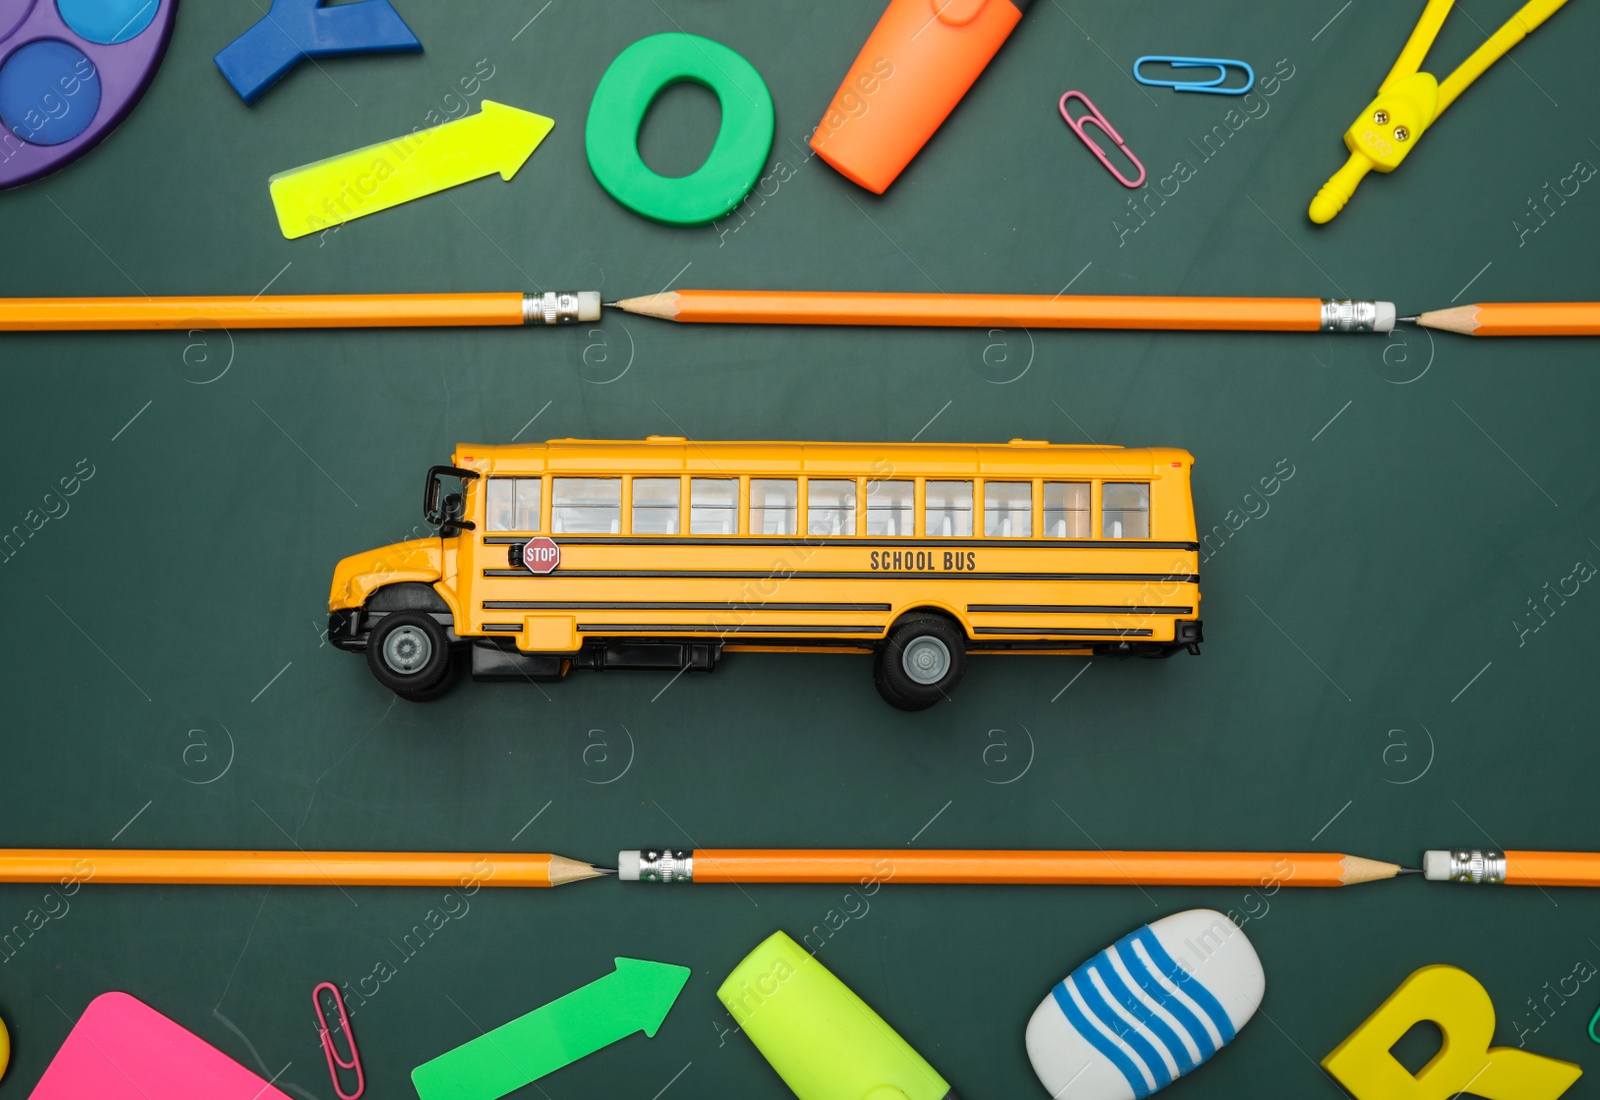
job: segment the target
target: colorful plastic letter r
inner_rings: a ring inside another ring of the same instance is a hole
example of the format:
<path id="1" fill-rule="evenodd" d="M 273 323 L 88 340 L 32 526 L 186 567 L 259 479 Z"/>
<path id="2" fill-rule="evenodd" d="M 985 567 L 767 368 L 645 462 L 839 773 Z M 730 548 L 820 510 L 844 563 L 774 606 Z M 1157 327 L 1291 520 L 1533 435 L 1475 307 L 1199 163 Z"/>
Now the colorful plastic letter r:
<path id="1" fill-rule="evenodd" d="M 304 58 L 383 52 L 416 52 L 422 49 L 420 42 L 387 0 L 370 0 L 327 6 L 319 0 L 273 0 L 269 13 L 215 56 L 217 67 L 247 104 L 251 104 Z"/>
<path id="2" fill-rule="evenodd" d="M 1374 1013 L 1322 1061 L 1322 1066 L 1358 1100 L 1448 1100 L 1462 1093 L 1492 1100 L 1553 1100 L 1566 1092 L 1582 1073 L 1580 1066 L 1509 1047 L 1491 1047 L 1495 1021 L 1493 1005 L 1485 988 L 1465 971 L 1446 965 L 1430 965 L 1413 972 Z M 1440 1051 L 1414 1076 L 1391 1054 L 1391 1049 L 1412 1026 L 1421 1021 L 1435 1022 L 1444 1036 Z"/>

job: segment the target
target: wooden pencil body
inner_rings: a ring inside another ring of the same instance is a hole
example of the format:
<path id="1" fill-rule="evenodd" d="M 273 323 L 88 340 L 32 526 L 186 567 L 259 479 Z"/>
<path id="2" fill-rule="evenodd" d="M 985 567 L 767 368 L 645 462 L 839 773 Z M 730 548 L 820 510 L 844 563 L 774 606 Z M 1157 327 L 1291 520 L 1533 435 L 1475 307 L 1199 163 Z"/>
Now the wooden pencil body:
<path id="1" fill-rule="evenodd" d="M 1477 307 L 1475 336 L 1600 336 L 1600 303 L 1558 302 L 1554 303 L 1502 303 L 1484 304 Z"/>
<path id="2" fill-rule="evenodd" d="M 509 887 L 546 887 L 552 885 L 551 868 L 553 857 L 547 854 L 489 854 L 372 852 L 80 850 L 0 850 L 0 882 L 62 883 L 71 880 L 101 884 L 260 885 L 339 887 L 396 886 L 459 888 L 470 885 Z"/>
<path id="3" fill-rule="evenodd" d="M 1532 851 L 1506 851 L 1506 884 L 1548 887 L 1600 887 L 1600 853 Z"/>
<path id="4" fill-rule="evenodd" d="M 809 851 L 696 849 L 693 854 L 695 883 L 856 883 L 1070 885 L 1174 885 L 1264 887 L 1276 883 L 1281 886 L 1336 887 L 1350 881 L 1345 861 L 1352 859 L 1337 853 L 1306 853 L 896 850 L 817 850 Z"/>
<path id="5" fill-rule="evenodd" d="M 1315 331 L 1322 327 L 1322 302 L 1318 299 L 1261 299 L 1201 297 L 1155 297 L 751 291 L 716 291 L 686 290 L 656 296 L 662 300 L 676 295 L 676 314 L 654 313 L 683 322 L 713 323 L 1121 329 Z"/>
<path id="6" fill-rule="evenodd" d="M 523 294 L 514 292 L 497 293 L 364 295 L 291 295 L 244 297 L 73 298 L 25 298 L 0 300 L 0 331 L 91 330 L 154 330 L 292 328 L 503 326 L 523 325 Z"/>

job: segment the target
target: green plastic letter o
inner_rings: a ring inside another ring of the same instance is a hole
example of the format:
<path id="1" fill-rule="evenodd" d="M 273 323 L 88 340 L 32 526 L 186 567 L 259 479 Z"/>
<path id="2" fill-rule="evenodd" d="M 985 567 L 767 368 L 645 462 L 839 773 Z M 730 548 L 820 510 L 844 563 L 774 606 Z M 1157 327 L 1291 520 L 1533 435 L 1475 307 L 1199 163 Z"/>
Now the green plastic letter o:
<path id="1" fill-rule="evenodd" d="M 599 183 L 618 202 L 642 216 L 673 225 L 696 225 L 711 222 L 729 213 L 755 187 L 770 152 L 775 130 L 774 106 L 768 88 L 757 70 L 741 55 L 714 40 L 686 33 L 663 33 L 637 41 L 618 55 L 599 82 L 587 119 L 585 141 L 590 168 Z M 667 179 L 646 166 L 638 151 L 638 134 L 648 109 L 662 91 L 686 80 L 709 88 L 720 100 L 723 121 L 706 163 L 686 177 Z"/>

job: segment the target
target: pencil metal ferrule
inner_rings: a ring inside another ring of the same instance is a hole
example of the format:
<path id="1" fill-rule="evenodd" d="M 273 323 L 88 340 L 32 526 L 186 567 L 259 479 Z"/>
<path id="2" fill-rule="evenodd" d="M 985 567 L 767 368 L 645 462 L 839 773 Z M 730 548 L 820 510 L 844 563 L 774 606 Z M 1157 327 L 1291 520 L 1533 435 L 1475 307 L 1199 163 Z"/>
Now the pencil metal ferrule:
<path id="1" fill-rule="evenodd" d="M 1321 320 L 1321 330 L 1328 332 L 1363 333 L 1375 332 L 1386 333 L 1393 329 L 1396 311 L 1393 304 L 1368 300 L 1326 299 L 1322 301 Z"/>
<path id="2" fill-rule="evenodd" d="M 522 304 L 523 323 L 528 326 L 573 324 L 598 320 L 600 315 L 600 294 L 594 291 L 577 292 L 546 292 L 539 294 L 524 294 Z"/>
<path id="3" fill-rule="evenodd" d="M 688 850 L 656 849 L 642 849 L 639 854 L 638 881 L 668 883 L 693 881 L 693 853 Z"/>
<path id="4" fill-rule="evenodd" d="M 1505 855 L 1501 852 L 1493 850 L 1479 850 L 1459 849 L 1450 851 L 1449 881 L 1466 883 L 1499 885 L 1505 883 L 1507 863 Z"/>

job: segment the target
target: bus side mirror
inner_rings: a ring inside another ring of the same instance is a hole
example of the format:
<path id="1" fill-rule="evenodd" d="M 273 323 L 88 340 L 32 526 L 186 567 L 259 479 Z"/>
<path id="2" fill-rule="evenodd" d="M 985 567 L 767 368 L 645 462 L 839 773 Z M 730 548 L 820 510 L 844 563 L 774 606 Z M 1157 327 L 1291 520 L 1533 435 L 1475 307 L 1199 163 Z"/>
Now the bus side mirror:
<path id="1" fill-rule="evenodd" d="M 424 519 L 428 524 L 439 527 L 441 535 L 451 535 L 460 530 L 475 530 L 475 524 L 464 519 L 464 498 L 462 493 L 445 494 L 441 503 L 442 487 L 441 476 L 453 476 L 465 481 L 479 478 L 478 472 L 449 466 L 434 466 L 429 470 L 425 480 L 424 499 Z"/>

